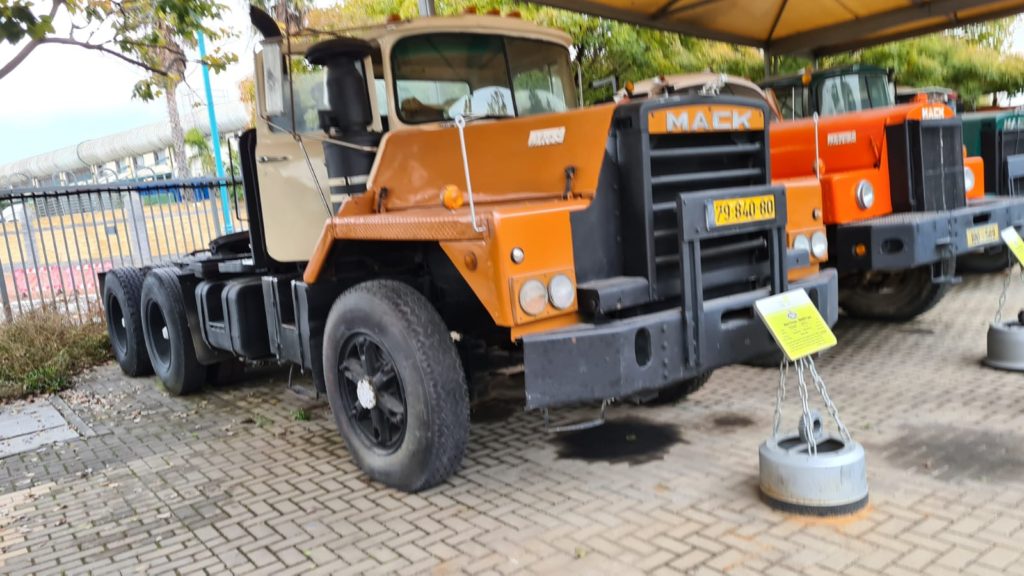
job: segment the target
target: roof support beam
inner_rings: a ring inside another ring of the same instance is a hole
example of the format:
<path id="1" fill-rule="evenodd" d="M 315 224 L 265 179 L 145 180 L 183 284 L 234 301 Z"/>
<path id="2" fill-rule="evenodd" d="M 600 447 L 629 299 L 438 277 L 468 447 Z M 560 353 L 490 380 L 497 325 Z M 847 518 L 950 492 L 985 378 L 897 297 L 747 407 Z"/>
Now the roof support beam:
<path id="1" fill-rule="evenodd" d="M 939 17 L 951 18 L 958 11 L 991 4 L 991 0 L 934 0 L 934 1 L 874 15 L 843 23 L 785 37 L 771 43 L 767 49 L 773 54 L 822 54 L 826 51 L 834 51 L 830 47 L 852 43 L 876 32 L 918 20 Z M 865 44 L 876 44 L 878 40 L 872 39 Z M 915 30 L 910 35 L 918 35 L 923 33 Z M 986 15 L 985 20 L 992 18 Z M 1021 11 L 1019 6 L 1015 12 Z"/>
<path id="2" fill-rule="evenodd" d="M 589 0 L 530 0 L 536 4 L 541 4 L 578 13 L 586 13 L 592 15 L 656 29 L 737 44 L 762 47 L 763 43 L 746 37 L 725 33 L 718 33 L 699 26 L 673 21 L 667 18 L 653 18 L 649 15 L 629 10 L 620 9 Z"/>
<path id="3" fill-rule="evenodd" d="M 957 26 L 988 21 L 1019 14 L 1024 10 L 1024 4 L 970 18 L 957 17 L 953 23 L 952 15 L 949 23 L 938 24 L 904 32 L 870 37 L 843 44 L 831 44 L 814 52 L 819 56 L 823 56 L 855 50 L 884 43 L 906 39 L 949 29 L 951 24 Z"/>

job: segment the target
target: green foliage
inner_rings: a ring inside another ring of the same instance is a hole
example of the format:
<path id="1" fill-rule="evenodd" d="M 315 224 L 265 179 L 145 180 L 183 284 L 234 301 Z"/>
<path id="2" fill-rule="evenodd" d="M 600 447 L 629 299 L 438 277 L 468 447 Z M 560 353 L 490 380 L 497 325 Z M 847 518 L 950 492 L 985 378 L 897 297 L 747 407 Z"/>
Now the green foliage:
<path id="1" fill-rule="evenodd" d="M 110 358 L 109 343 L 104 325 L 97 321 L 78 323 L 72 320 L 69 316 L 51 308 L 41 308 L 17 316 L 12 322 L 0 325 L 0 400 L 13 399 L 41 393 L 52 393 L 68 388 L 72 383 L 72 376 L 84 369 L 104 362 Z"/>
<path id="2" fill-rule="evenodd" d="M 955 34 L 935 34 L 878 46 L 851 53 L 823 58 L 819 65 L 824 68 L 855 63 L 863 63 L 894 69 L 897 82 L 902 85 L 923 87 L 938 86 L 950 88 L 958 92 L 970 109 L 981 95 L 997 92 L 1019 93 L 1024 89 L 1024 59 L 1017 55 L 1004 53 L 985 45 L 984 41 L 973 43 Z"/>
<path id="3" fill-rule="evenodd" d="M 60 44 L 92 50 L 111 55 L 148 71 L 149 75 L 134 86 L 133 94 L 144 101 L 155 98 L 170 86 L 180 81 L 188 60 L 186 49 L 195 47 L 197 34 L 202 32 L 211 43 L 231 34 L 227 29 L 212 28 L 204 23 L 221 17 L 226 7 L 215 0 L 0 0 L 0 44 L 18 45 L 19 49 L 9 61 L 0 64 L 0 80 L 15 69 L 38 46 L 44 44 Z M 234 55 L 215 47 L 204 60 L 216 73 L 238 59 Z M 66 28 L 58 30 L 53 26 L 55 21 L 67 22 Z"/>
<path id="4" fill-rule="evenodd" d="M 309 412 L 305 409 L 299 408 L 292 412 L 292 416 L 295 421 L 310 421 L 311 417 Z"/>
<path id="5" fill-rule="evenodd" d="M 207 137 L 199 129 L 193 128 L 184 133 L 184 142 L 191 150 L 193 156 L 199 158 L 202 175 L 211 175 L 215 174 L 216 166 L 211 144 Z"/>
<path id="6" fill-rule="evenodd" d="M 33 3 L 22 0 L 0 0 L 0 42 L 16 43 L 27 37 L 31 39 L 37 40 L 54 31 L 52 24 L 53 17 L 49 15 L 37 15 L 32 11 Z"/>

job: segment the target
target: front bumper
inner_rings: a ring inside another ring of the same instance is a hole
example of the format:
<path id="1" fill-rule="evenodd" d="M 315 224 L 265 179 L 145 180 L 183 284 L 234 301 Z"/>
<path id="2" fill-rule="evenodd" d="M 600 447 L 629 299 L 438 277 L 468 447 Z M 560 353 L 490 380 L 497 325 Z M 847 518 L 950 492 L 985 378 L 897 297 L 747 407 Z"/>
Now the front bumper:
<path id="1" fill-rule="evenodd" d="M 947 211 L 906 212 L 830 227 L 830 253 L 834 264 L 843 272 L 876 270 L 897 271 L 949 261 L 959 255 L 980 251 L 1002 243 L 998 234 L 983 243 L 969 242 L 970 230 L 994 226 L 998 231 L 1010 226 L 1021 227 L 1024 223 L 1024 199 L 992 197 L 971 200 L 966 207 Z M 864 248 L 861 255 L 857 249 L 861 244 Z"/>
<path id="2" fill-rule="evenodd" d="M 639 393 L 657 390 L 680 380 L 690 378 L 717 368 L 746 361 L 775 351 L 777 347 L 767 330 L 753 312 L 753 302 L 770 295 L 767 289 L 704 301 L 701 318 L 687 322 L 680 307 L 596 325 L 580 325 L 563 330 L 530 335 L 523 338 L 527 409 L 547 408 L 584 402 L 628 397 Z M 838 318 L 837 273 L 829 269 L 789 285 L 791 289 L 804 288 L 831 326 Z"/>

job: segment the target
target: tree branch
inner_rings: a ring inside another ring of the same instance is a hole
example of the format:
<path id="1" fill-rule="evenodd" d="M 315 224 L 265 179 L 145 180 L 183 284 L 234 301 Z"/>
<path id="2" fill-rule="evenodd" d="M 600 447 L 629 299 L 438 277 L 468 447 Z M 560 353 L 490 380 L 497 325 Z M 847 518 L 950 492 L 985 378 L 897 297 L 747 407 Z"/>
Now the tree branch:
<path id="1" fill-rule="evenodd" d="M 128 63 L 144 69 L 154 74 L 166 77 L 170 74 L 165 70 L 155 67 L 144 62 L 130 57 L 102 45 L 91 44 L 68 38 L 45 38 L 38 43 L 68 45 L 101 52 L 110 55 L 114 56 Z"/>
<path id="2" fill-rule="evenodd" d="M 0 68 L 0 81 L 11 72 L 35 50 L 42 42 L 42 40 L 32 40 L 23 47 L 21 51 L 17 54 L 6 64 Z M 64 5 L 66 0 L 52 0 L 52 4 L 48 16 L 52 20 L 56 14 L 60 7 Z"/>

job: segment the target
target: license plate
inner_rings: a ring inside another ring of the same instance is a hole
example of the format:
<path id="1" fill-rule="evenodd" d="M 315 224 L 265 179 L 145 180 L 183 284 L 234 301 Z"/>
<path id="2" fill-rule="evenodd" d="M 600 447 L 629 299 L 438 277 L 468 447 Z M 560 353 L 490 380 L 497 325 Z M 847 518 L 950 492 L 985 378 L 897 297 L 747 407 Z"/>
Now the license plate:
<path id="1" fill-rule="evenodd" d="M 760 195 L 750 197 L 726 199 L 713 201 L 711 208 L 713 213 L 710 219 L 714 227 L 728 226 L 760 221 L 772 220 L 776 217 L 775 200 L 774 195 Z"/>
<path id="2" fill-rule="evenodd" d="M 989 225 L 975 226 L 967 230 L 967 244 L 969 248 L 994 243 L 999 241 L 999 229 L 997 224 L 991 224 Z"/>

